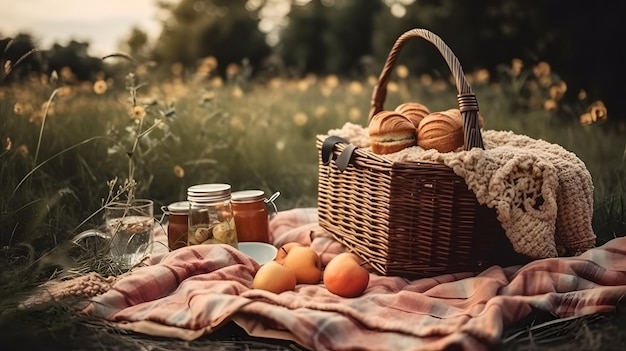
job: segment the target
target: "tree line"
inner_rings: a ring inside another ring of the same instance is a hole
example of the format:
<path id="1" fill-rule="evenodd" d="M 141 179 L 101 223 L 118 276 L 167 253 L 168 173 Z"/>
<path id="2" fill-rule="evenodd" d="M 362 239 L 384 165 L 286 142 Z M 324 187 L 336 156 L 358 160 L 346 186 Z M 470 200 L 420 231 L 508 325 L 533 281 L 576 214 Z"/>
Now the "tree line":
<path id="1" fill-rule="evenodd" d="M 274 16 L 280 9 L 271 7 L 278 2 L 263 0 L 181 0 L 177 2 L 161 1 L 157 5 L 164 14 L 161 33 L 153 42 L 141 28 L 133 28 L 126 39 L 124 50 L 134 57 L 154 62 L 162 68 L 178 62 L 191 69 L 203 58 L 214 55 L 223 70 L 230 63 L 249 62 L 256 74 L 277 74 L 297 76 L 311 73 L 356 76 L 378 73 L 395 39 L 404 31 L 414 28 L 426 28 L 441 36 L 456 54 L 466 71 L 485 68 L 495 72 L 498 66 L 519 57 L 528 67 L 544 60 L 549 62 L 570 86 L 570 93 L 582 88 L 611 104 L 620 103 L 619 88 L 626 75 L 621 65 L 626 59 L 620 44 L 625 30 L 621 23 L 625 5 L 618 1 L 602 0 L 591 2 L 561 0 L 539 1 L 513 0 L 482 0 L 464 1 L 442 0 L 285 0 L 281 6 L 288 6 L 282 18 Z M 72 42 L 65 46 L 57 44 L 24 61 L 24 71 L 35 70 L 53 71 L 59 64 L 74 65 L 82 78 L 90 79 L 94 71 L 107 69 L 87 54 L 88 43 Z M 412 43 L 404 48 L 398 60 L 416 74 L 449 75 L 447 68 L 436 50 L 423 43 Z M 34 40 L 26 34 L 14 38 L 11 48 L 6 49 L 7 39 L 0 41 L 3 62 L 14 60 L 34 46 Z M 267 40 L 271 34 L 276 41 Z M 5 84 L 12 80 L 7 77 Z"/>

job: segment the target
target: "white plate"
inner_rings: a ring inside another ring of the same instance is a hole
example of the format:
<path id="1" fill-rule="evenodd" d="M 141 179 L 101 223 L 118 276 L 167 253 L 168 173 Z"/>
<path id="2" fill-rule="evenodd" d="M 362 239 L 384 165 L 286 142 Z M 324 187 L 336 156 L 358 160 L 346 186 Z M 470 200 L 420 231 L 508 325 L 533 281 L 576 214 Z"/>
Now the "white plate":
<path id="1" fill-rule="evenodd" d="M 239 242 L 238 245 L 239 250 L 251 257 L 260 264 L 266 263 L 274 259 L 277 252 L 277 248 L 270 244 L 265 243 L 261 242 Z"/>

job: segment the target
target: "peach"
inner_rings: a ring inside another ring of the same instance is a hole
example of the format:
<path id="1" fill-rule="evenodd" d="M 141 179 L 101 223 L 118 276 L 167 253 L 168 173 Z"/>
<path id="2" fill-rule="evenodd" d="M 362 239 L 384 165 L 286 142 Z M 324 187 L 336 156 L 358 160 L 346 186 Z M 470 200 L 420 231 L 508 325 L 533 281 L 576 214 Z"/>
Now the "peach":
<path id="1" fill-rule="evenodd" d="M 370 276 L 369 271 L 360 264 L 360 259 L 356 254 L 349 252 L 343 252 L 332 258 L 326 266 L 323 273 L 323 283 L 329 291 L 337 295 L 350 298 L 359 296 L 364 292 L 368 285 Z"/>
<path id="2" fill-rule="evenodd" d="M 276 261 L 269 261 L 260 267 L 256 273 L 253 282 L 253 289 L 261 289 L 279 294 L 285 291 L 293 291 L 297 283 L 295 273 L 292 269 L 281 264 Z"/>
<path id="3" fill-rule="evenodd" d="M 293 247 L 304 246 L 306 246 L 304 244 L 297 242 L 288 242 L 279 247 L 276 255 L 275 260 L 281 263 L 282 263 L 289 252 Z"/>
<path id="4" fill-rule="evenodd" d="M 294 245 L 288 250 L 286 255 L 282 261 L 282 264 L 286 267 L 293 269 L 296 275 L 297 284 L 315 284 L 319 283 L 322 277 L 321 261 L 317 252 L 308 246 L 300 246 Z"/>

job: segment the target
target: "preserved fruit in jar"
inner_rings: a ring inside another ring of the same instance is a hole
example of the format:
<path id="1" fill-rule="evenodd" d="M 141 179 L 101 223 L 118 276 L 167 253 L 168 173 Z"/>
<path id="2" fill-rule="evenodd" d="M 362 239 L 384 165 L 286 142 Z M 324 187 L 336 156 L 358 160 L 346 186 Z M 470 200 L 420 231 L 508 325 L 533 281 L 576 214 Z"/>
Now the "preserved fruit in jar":
<path id="1" fill-rule="evenodd" d="M 205 184 L 195 185 L 188 188 L 189 213 L 188 216 L 188 245 L 209 244 L 227 244 L 232 246 L 238 248 L 237 234 L 232 210 L 230 185 L 218 183 L 219 184 Z"/>
<path id="2" fill-rule="evenodd" d="M 232 193 L 232 203 L 238 239 L 239 242 L 262 242 L 269 243 L 269 215 L 265 205 L 265 198 L 263 190 L 245 190 Z"/>

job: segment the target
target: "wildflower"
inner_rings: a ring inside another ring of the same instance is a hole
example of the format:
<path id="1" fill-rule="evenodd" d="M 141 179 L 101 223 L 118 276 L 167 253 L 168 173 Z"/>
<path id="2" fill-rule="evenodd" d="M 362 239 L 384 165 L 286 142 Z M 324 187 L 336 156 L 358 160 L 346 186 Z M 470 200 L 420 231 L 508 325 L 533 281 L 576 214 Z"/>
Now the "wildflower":
<path id="1" fill-rule="evenodd" d="M 320 118 L 324 117 L 327 113 L 327 108 L 324 106 L 317 106 L 314 111 L 314 116 L 319 119 Z"/>
<path id="2" fill-rule="evenodd" d="M 398 92 L 399 90 L 399 85 L 395 82 L 388 82 L 387 86 L 387 90 L 390 92 Z"/>
<path id="3" fill-rule="evenodd" d="M 232 91 L 232 96 L 236 98 L 241 98 L 243 95 L 244 94 L 242 89 L 239 87 L 234 87 Z"/>
<path id="4" fill-rule="evenodd" d="M 215 97 L 215 95 L 214 91 L 209 91 L 204 93 L 203 93 L 201 97 L 201 104 L 207 103 L 212 101 Z"/>
<path id="5" fill-rule="evenodd" d="M 27 157 L 29 155 L 29 151 L 27 146 L 23 144 L 17 148 L 17 152 L 23 157 Z"/>
<path id="6" fill-rule="evenodd" d="M 233 117 L 230 121 L 230 125 L 232 129 L 240 131 L 244 131 L 245 129 L 245 125 L 241 118 L 237 117 Z"/>
<path id="7" fill-rule="evenodd" d="M 96 94 L 101 95 L 105 93 L 108 89 L 108 85 L 107 85 L 106 81 L 102 80 L 98 80 L 94 83 L 93 88 L 93 90 Z"/>
<path id="8" fill-rule="evenodd" d="M 275 145 L 276 149 L 280 151 L 282 151 L 284 149 L 285 145 L 286 144 L 284 140 L 278 140 Z"/>
<path id="9" fill-rule="evenodd" d="M 44 112 L 40 110 L 41 111 L 35 111 L 30 115 L 29 122 L 34 123 L 38 123 L 36 124 L 42 123 L 45 117 L 45 116 Z"/>
<path id="10" fill-rule="evenodd" d="M 363 89 L 363 88 L 360 82 L 356 81 L 352 81 L 349 86 L 349 91 L 351 94 L 358 95 L 362 93 Z"/>
<path id="11" fill-rule="evenodd" d="M 544 61 L 542 61 L 533 67 L 533 74 L 537 77 L 542 77 L 549 76 L 551 72 L 551 68 L 549 64 Z"/>
<path id="12" fill-rule="evenodd" d="M 396 73 L 398 77 L 403 79 L 408 77 L 409 73 L 409 70 L 407 66 L 405 65 L 398 65 L 398 67 L 396 69 Z"/>
<path id="13" fill-rule="evenodd" d="M 51 116 L 55 114 L 55 110 L 54 107 L 55 105 L 53 101 L 44 101 L 41 106 L 41 110 L 42 114 L 47 114 L 45 115 Z"/>
<path id="14" fill-rule="evenodd" d="M 59 76 L 56 70 L 53 70 L 50 77 L 50 82 L 52 83 L 56 83 L 58 81 L 59 77 Z"/>
<path id="15" fill-rule="evenodd" d="M 605 105 L 602 101 L 597 101 L 595 102 L 589 106 L 588 111 L 591 115 L 593 122 L 597 122 L 606 120 L 608 116 L 607 113 L 607 109 Z"/>
<path id="16" fill-rule="evenodd" d="M 65 86 L 58 88 L 57 95 L 57 97 L 62 98 L 69 97 L 72 95 L 73 91 L 71 87 L 69 86 Z"/>
<path id="17" fill-rule="evenodd" d="M 474 75 L 476 83 L 481 84 L 483 84 L 488 83 L 490 76 L 490 74 L 488 70 L 486 69 L 479 69 Z"/>
<path id="18" fill-rule="evenodd" d="M 138 105 L 132 108 L 130 115 L 130 117 L 136 121 L 139 121 L 143 119 L 146 115 L 146 111 L 145 107 Z"/>
<path id="19" fill-rule="evenodd" d="M 298 126 L 303 126 L 307 123 L 308 119 L 308 117 L 305 113 L 301 112 L 297 112 L 293 117 L 294 124 L 295 124 Z"/>
<path id="20" fill-rule="evenodd" d="M 356 122 L 356 121 L 360 120 L 361 116 L 361 114 L 360 110 L 356 107 L 351 107 L 348 112 L 348 116 L 349 120 Z"/>
<path id="21" fill-rule="evenodd" d="M 546 88 L 552 85 L 553 81 L 551 76 L 550 75 L 547 75 L 539 77 L 539 83 L 541 87 Z"/>
<path id="22" fill-rule="evenodd" d="M 279 78 L 274 78 L 270 80 L 269 85 L 271 88 L 276 89 L 281 87 L 282 85 L 282 80 Z"/>
<path id="23" fill-rule="evenodd" d="M 161 119 L 158 118 L 154 120 L 153 125 L 154 125 L 158 128 L 162 130 L 166 130 L 167 128 L 167 124 Z"/>
<path id="24" fill-rule="evenodd" d="M 511 66 L 511 71 L 514 77 L 516 77 L 520 75 L 524 65 L 522 60 L 518 58 L 514 58 L 512 61 Z"/>
<path id="25" fill-rule="evenodd" d="M 550 87 L 549 94 L 551 99 L 555 101 L 558 101 L 562 99 L 567 89 L 567 87 L 565 83 L 561 81 L 559 84 L 553 85 Z"/>
<path id="26" fill-rule="evenodd" d="M 184 168 L 179 165 L 175 165 L 173 168 L 173 172 L 176 177 L 179 178 L 183 178 L 185 174 L 185 172 Z"/>
<path id="27" fill-rule="evenodd" d="M 73 72 L 70 67 L 66 66 L 65 66 L 61 68 L 60 73 L 60 78 L 65 81 L 73 81 L 75 77 Z"/>
<path id="28" fill-rule="evenodd" d="M 171 72 L 173 77 L 181 77 L 184 69 L 183 63 L 178 62 L 171 64 L 170 70 Z"/>
<path id="29" fill-rule="evenodd" d="M 140 77 L 144 77 L 149 73 L 148 71 L 148 67 L 144 64 L 139 64 L 135 70 L 136 75 Z"/>
<path id="30" fill-rule="evenodd" d="M 543 106 L 546 111 L 553 112 L 557 110 L 557 104 L 555 100 L 549 99 L 545 101 Z"/>
<path id="31" fill-rule="evenodd" d="M 323 96 L 327 97 L 331 95 L 332 93 L 332 89 L 324 85 L 325 86 L 321 86 L 320 91 Z"/>
<path id="32" fill-rule="evenodd" d="M 336 88 L 339 84 L 339 78 L 335 75 L 329 75 L 325 80 L 324 82 L 325 86 L 331 89 L 332 89 Z"/>
<path id="33" fill-rule="evenodd" d="M 16 115 L 23 115 L 26 111 L 26 105 L 18 102 L 14 104 L 13 110 Z"/>
<path id="34" fill-rule="evenodd" d="M 206 65 L 202 65 L 202 64 L 198 66 L 196 70 L 196 75 L 200 77 L 208 77 L 211 72 L 211 71 Z"/>
<path id="35" fill-rule="evenodd" d="M 226 69 L 226 73 L 228 77 L 232 77 L 236 75 L 240 72 L 240 70 L 239 66 L 235 63 L 231 63 L 227 65 Z"/>
<path id="36" fill-rule="evenodd" d="M 589 125 L 593 123 L 593 120 L 591 114 L 587 112 L 587 113 L 582 114 L 579 118 L 580 123 L 583 125 Z"/>
<path id="37" fill-rule="evenodd" d="M 367 81 L 370 86 L 374 86 L 378 84 L 378 78 L 376 76 L 370 75 L 369 75 L 367 79 Z"/>
<path id="38" fill-rule="evenodd" d="M 422 85 L 426 87 L 430 86 L 433 82 L 433 77 L 428 74 L 422 74 L 419 79 L 421 84 Z"/>
<path id="39" fill-rule="evenodd" d="M 313 73 L 308 73 L 304 78 L 305 81 L 310 85 L 316 84 L 317 82 L 317 76 Z"/>
<path id="40" fill-rule="evenodd" d="M 300 91 L 304 92 L 304 91 L 308 90 L 309 84 L 307 80 L 303 79 L 303 80 L 298 81 L 297 85 L 297 89 Z"/>
<path id="41" fill-rule="evenodd" d="M 218 76 L 212 79 L 211 84 L 213 87 L 218 88 L 222 87 L 224 83 L 222 78 Z"/>
<path id="42" fill-rule="evenodd" d="M 8 137 L 6 138 L 5 147 L 5 151 L 7 151 L 11 150 L 12 146 L 12 142 L 10 138 Z"/>
<path id="43" fill-rule="evenodd" d="M 207 56 L 202 62 L 203 66 L 204 65 L 211 71 L 215 70 L 218 67 L 218 63 L 217 59 L 213 56 Z"/>

